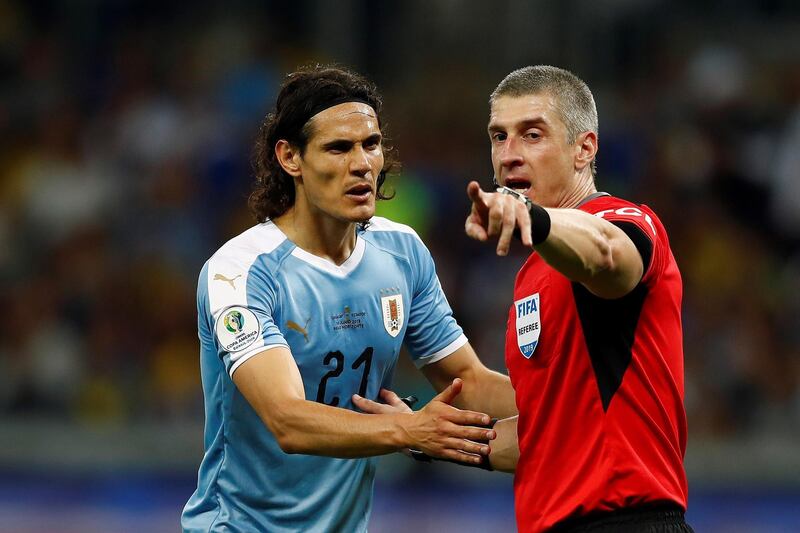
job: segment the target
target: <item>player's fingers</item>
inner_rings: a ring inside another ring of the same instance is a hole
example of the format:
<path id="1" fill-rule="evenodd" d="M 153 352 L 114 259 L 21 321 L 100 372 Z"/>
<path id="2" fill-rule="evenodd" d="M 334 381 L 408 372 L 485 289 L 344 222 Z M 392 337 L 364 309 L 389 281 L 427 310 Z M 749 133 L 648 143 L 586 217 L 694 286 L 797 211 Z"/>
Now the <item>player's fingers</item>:
<path id="1" fill-rule="evenodd" d="M 386 403 L 390 405 L 397 405 L 398 403 L 402 403 L 402 401 L 398 395 L 394 391 L 388 390 L 390 389 L 381 388 L 379 392 L 379 397 Z"/>
<path id="2" fill-rule="evenodd" d="M 460 426 L 477 426 L 490 424 L 491 419 L 487 414 L 466 410 L 462 410 L 452 407 L 443 413 L 442 414 L 443 418 L 451 422 Z"/>
<path id="3" fill-rule="evenodd" d="M 478 427 L 464 426 L 454 424 L 446 427 L 445 431 L 452 437 L 478 442 L 483 444 L 487 444 L 496 437 L 496 430 Z"/>
<path id="4" fill-rule="evenodd" d="M 476 443 L 468 440 L 462 439 L 451 438 L 443 441 L 444 448 L 447 449 L 479 455 L 489 455 L 491 450 L 489 446 L 485 444 Z"/>
<path id="5" fill-rule="evenodd" d="M 453 439 L 450 443 L 455 447 L 461 451 L 473 454 L 484 455 L 489 455 L 491 448 L 487 444 L 478 443 L 463 439 Z"/>
<path id="6" fill-rule="evenodd" d="M 369 414 L 383 414 L 397 412 L 396 408 L 370 400 L 371 399 L 364 398 L 356 394 L 355 393 L 352 397 L 353 404 L 363 412 Z"/>
<path id="7" fill-rule="evenodd" d="M 475 442 L 465 439 L 449 439 L 443 443 L 445 448 L 455 450 L 472 454 L 488 456 L 491 452 L 491 446 L 485 442 Z"/>
<path id="8" fill-rule="evenodd" d="M 506 256 L 509 250 L 514 231 L 517 221 L 516 217 L 517 213 L 515 205 L 506 205 L 503 214 L 500 236 L 498 240 L 497 251 L 497 255 Z"/>
<path id="9" fill-rule="evenodd" d="M 477 464 L 481 464 L 484 459 L 479 455 L 470 454 L 465 452 L 453 450 L 445 450 L 440 454 L 439 454 L 442 459 L 446 459 L 452 461 L 463 463 Z"/>
<path id="10" fill-rule="evenodd" d="M 449 405 L 458 395 L 461 391 L 463 385 L 463 381 L 459 378 L 455 378 L 449 386 L 443 390 L 436 396 L 433 399 L 444 403 Z"/>
<path id="11" fill-rule="evenodd" d="M 381 389 L 379 395 L 380 398 L 387 404 L 397 408 L 404 407 L 408 408 L 409 412 L 411 410 L 401 399 L 396 393 L 388 389 Z"/>
<path id="12" fill-rule="evenodd" d="M 521 233 L 521 239 L 524 246 L 529 247 L 533 247 L 532 238 L 532 225 L 530 216 L 525 205 L 520 203 L 517 209 L 518 214 L 517 219 L 517 223 Z"/>
<path id="13" fill-rule="evenodd" d="M 487 443 L 496 438 L 496 431 L 492 429 L 479 428 L 473 427 L 462 427 L 461 437 L 469 440 L 483 443 Z"/>

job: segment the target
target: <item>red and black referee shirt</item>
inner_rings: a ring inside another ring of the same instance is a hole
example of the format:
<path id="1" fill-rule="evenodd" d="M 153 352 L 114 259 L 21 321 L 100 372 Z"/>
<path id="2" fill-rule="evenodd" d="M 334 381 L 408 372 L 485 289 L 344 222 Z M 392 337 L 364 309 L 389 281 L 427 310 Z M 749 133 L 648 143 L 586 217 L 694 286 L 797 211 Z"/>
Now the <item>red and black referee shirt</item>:
<path id="1" fill-rule="evenodd" d="M 687 432 L 683 402 L 684 390 L 681 315 L 682 281 L 663 226 L 651 209 L 606 195 L 593 197 L 578 208 L 601 217 L 623 229 L 635 243 L 644 261 L 644 274 L 640 283 L 626 296 L 611 301 L 599 298 L 550 267 L 538 254 L 532 253 L 517 276 L 507 329 L 506 362 L 515 391 L 519 415 L 520 458 L 515 477 L 515 506 L 518 529 L 525 532 L 543 531 L 561 521 L 590 513 L 654 503 L 673 503 L 686 509 L 687 485 L 683 463 Z"/>

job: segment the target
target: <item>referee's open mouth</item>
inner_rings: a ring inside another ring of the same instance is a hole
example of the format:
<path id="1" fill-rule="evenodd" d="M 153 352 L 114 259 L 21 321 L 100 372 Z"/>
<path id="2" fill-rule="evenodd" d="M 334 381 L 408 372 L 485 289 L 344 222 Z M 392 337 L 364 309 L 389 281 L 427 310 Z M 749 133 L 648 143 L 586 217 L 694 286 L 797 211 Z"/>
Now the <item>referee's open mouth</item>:
<path id="1" fill-rule="evenodd" d="M 362 203 L 368 201 L 373 193 L 373 190 L 370 184 L 362 183 L 349 188 L 346 190 L 345 195 L 352 200 L 358 203 Z"/>
<path id="2" fill-rule="evenodd" d="M 518 177 L 507 177 L 505 180 L 504 186 L 514 190 L 519 193 L 526 194 L 531 188 L 531 183 L 529 179 Z"/>

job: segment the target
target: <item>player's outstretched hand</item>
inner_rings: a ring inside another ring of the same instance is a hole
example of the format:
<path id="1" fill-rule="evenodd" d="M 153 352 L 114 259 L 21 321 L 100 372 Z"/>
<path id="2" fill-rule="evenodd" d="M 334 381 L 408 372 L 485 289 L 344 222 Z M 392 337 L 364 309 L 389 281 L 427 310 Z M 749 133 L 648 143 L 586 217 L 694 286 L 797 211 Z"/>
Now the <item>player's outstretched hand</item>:
<path id="1" fill-rule="evenodd" d="M 483 191 L 477 181 L 473 181 L 468 184 L 467 193 L 472 202 L 471 211 L 465 222 L 465 231 L 468 236 L 479 241 L 486 241 L 491 237 L 498 236 L 497 254 L 503 256 L 507 255 L 515 228 L 519 228 L 523 245 L 532 247 L 531 226 L 530 216 L 524 203 L 510 195 Z"/>
<path id="2" fill-rule="evenodd" d="M 404 427 L 408 437 L 409 447 L 419 450 L 432 457 L 468 463 L 480 464 L 482 460 L 480 456 L 488 456 L 490 449 L 487 443 L 496 437 L 496 431 L 477 426 L 489 425 L 491 419 L 488 415 L 472 411 L 461 410 L 450 405 L 461 391 L 463 384 L 461 379 L 455 378 L 451 384 L 420 410 L 413 413 Z"/>
<path id="3" fill-rule="evenodd" d="M 390 390 L 381 388 L 379 396 L 383 403 L 373 401 L 356 394 L 352 395 L 352 400 L 355 406 L 359 408 L 362 412 L 369 414 L 413 413 L 413 411 L 396 393 Z"/>

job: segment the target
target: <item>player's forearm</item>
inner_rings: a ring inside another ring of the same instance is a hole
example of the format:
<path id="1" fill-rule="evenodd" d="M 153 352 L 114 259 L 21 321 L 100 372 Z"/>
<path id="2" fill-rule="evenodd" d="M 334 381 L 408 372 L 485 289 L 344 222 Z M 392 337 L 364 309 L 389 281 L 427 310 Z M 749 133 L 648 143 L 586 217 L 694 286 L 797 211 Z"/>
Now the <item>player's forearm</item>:
<path id="1" fill-rule="evenodd" d="M 464 380 L 464 386 L 461 394 L 456 401 L 457 407 L 486 413 L 495 418 L 507 418 L 517 414 L 514 391 L 508 376 L 483 367 L 478 367 L 467 370 L 459 376 Z"/>
<path id="2" fill-rule="evenodd" d="M 271 413 L 270 419 L 265 421 L 283 450 L 289 453 L 309 454 L 348 458 L 379 455 L 397 451 L 410 445 L 407 435 L 403 428 L 403 418 L 410 415 L 403 414 L 367 415 L 306 400 L 294 399 L 283 403 L 279 413 Z"/>
<path id="3" fill-rule="evenodd" d="M 519 451 L 517 435 L 517 428 L 518 416 L 504 419 L 497 422 L 494 427 L 497 437 L 492 443 L 489 459 L 492 469 L 505 472 L 515 472 L 519 456 Z"/>

